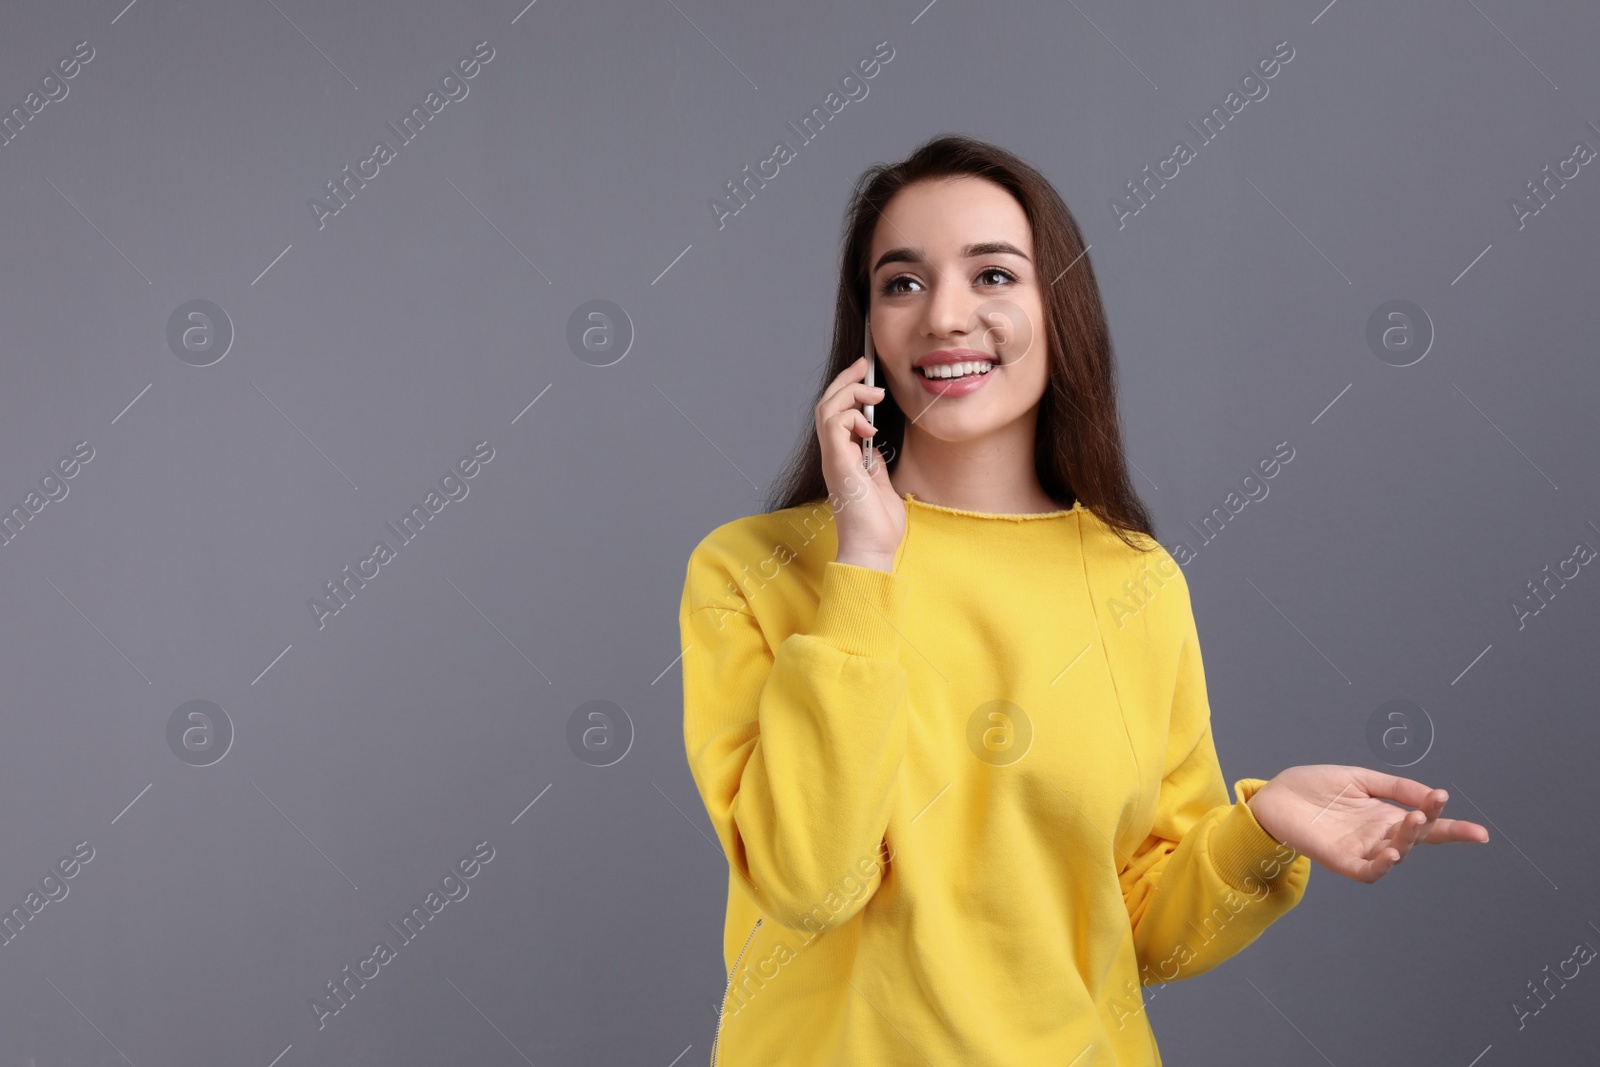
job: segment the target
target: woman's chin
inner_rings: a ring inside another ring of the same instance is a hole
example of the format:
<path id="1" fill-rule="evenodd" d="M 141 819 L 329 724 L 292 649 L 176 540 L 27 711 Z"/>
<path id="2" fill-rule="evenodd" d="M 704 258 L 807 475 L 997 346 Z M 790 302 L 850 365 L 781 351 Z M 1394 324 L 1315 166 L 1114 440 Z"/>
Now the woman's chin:
<path id="1" fill-rule="evenodd" d="M 980 440 L 1002 430 L 1015 421 L 988 407 L 980 410 L 957 410 L 941 401 L 932 405 L 908 424 L 908 434 L 921 434 L 951 445 Z"/>

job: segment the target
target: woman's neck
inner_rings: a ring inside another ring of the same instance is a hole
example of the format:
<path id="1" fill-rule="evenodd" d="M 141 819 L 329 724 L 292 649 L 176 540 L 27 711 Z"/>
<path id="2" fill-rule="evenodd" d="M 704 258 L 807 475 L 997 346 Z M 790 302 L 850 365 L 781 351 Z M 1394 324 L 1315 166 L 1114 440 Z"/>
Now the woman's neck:
<path id="1" fill-rule="evenodd" d="M 1023 514 L 1058 510 L 1061 506 L 1044 491 L 1037 476 L 1034 457 L 1036 412 L 984 437 L 952 442 L 935 438 L 920 431 L 913 423 L 908 425 L 890 482 L 898 494 L 912 493 L 919 500 L 948 507 L 995 514 Z"/>

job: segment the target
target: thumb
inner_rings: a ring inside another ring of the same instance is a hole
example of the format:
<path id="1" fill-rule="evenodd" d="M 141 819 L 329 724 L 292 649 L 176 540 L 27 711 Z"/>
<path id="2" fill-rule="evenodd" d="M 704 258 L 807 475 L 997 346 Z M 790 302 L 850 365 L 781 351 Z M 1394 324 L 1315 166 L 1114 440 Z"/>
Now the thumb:
<path id="1" fill-rule="evenodd" d="M 887 461 L 882 446 L 873 445 L 872 450 L 870 477 L 872 483 L 879 489 L 894 494 L 894 489 L 887 470 Z"/>

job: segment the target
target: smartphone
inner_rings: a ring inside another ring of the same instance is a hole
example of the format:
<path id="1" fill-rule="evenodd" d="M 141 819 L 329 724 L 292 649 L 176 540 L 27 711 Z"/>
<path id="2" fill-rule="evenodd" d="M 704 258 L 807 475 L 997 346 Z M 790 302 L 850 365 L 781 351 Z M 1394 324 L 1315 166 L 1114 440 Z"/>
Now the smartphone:
<path id="1" fill-rule="evenodd" d="M 870 387 L 875 385 L 876 355 L 870 325 L 870 314 L 865 318 L 864 341 L 864 352 L 867 362 L 865 384 Z M 863 467 L 870 471 L 873 465 L 874 447 L 874 437 L 863 438 Z M 864 414 L 869 423 L 874 425 L 874 405 L 868 402 L 864 407 Z"/>

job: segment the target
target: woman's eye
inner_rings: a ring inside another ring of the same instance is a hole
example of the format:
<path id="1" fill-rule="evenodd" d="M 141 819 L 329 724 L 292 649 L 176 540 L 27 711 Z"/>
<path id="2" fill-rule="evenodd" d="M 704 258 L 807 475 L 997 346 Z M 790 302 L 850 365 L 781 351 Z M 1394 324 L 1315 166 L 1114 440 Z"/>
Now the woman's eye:
<path id="1" fill-rule="evenodd" d="M 898 295 L 913 291 L 900 286 L 920 285 L 913 276 L 903 274 L 891 278 L 882 285 L 880 292 L 885 295 Z M 1016 277 L 1007 270 L 1000 268 L 986 268 L 977 275 L 980 284 L 1003 284 L 1016 281 Z M 982 280 L 998 276 L 998 281 L 986 283 Z"/>

